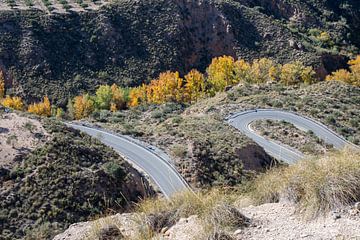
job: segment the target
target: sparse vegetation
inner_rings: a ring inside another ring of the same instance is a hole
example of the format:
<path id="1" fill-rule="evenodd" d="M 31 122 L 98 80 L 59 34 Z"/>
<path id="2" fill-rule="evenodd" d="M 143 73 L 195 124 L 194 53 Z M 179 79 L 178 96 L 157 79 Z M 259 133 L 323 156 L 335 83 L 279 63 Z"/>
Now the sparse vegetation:
<path id="1" fill-rule="evenodd" d="M 252 127 L 259 133 L 263 136 L 279 142 L 299 150 L 303 153 L 310 155 L 318 155 L 323 154 L 332 149 L 332 146 L 328 145 L 321 139 L 320 139 L 311 132 L 305 132 L 297 128 L 290 123 L 282 121 L 264 120 L 259 120 L 252 123 Z"/>

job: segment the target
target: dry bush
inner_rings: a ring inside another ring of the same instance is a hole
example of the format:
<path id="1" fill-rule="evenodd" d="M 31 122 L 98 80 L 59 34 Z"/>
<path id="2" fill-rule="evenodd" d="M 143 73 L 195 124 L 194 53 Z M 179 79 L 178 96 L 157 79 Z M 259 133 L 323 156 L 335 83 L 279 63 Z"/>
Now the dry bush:
<path id="1" fill-rule="evenodd" d="M 332 209 L 340 208 L 351 204 L 360 200 L 360 152 L 349 147 L 341 151 L 330 153 L 324 157 L 318 158 L 312 158 L 300 161 L 293 165 L 285 168 L 273 169 L 257 178 L 254 184 L 254 189 L 251 193 L 252 198 L 259 204 L 267 202 L 277 202 L 281 195 L 297 203 L 302 211 L 308 216 L 314 216 L 320 213 L 325 213 Z"/>

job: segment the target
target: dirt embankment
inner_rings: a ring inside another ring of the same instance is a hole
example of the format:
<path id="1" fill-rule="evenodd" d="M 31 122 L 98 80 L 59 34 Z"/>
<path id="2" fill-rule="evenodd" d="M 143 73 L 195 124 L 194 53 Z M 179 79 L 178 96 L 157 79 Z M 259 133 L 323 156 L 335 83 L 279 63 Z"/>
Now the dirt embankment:
<path id="1" fill-rule="evenodd" d="M 50 140 L 50 136 L 39 121 L 35 119 L 31 119 L 27 117 L 22 117 L 17 114 L 13 113 L 8 114 L 0 112 L 0 168 L 3 167 L 7 168 L 13 165 L 14 161 L 29 153 L 36 148 L 43 146 L 46 142 Z"/>

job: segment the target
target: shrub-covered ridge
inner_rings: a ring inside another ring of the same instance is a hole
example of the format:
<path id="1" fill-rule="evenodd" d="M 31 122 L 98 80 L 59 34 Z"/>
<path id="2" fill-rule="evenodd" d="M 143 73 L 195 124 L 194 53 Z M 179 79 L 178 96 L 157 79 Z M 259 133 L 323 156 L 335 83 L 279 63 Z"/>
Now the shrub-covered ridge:
<path id="1" fill-rule="evenodd" d="M 37 149 L 22 159 L 9 171 L 5 171 L 5 176 L 0 183 L 0 230 L 0 237 L 4 239 L 18 239 L 26 236 L 30 239 L 35 237 L 44 239 L 52 236 L 60 230 L 66 228 L 72 223 L 85 220 L 110 211 L 123 211 L 132 201 L 136 201 L 141 197 L 145 196 L 147 190 L 146 181 L 142 181 L 141 176 L 114 152 L 97 141 L 77 131 L 56 123 L 48 123 L 46 127 L 47 131 L 52 134 L 52 139 L 43 147 Z"/>

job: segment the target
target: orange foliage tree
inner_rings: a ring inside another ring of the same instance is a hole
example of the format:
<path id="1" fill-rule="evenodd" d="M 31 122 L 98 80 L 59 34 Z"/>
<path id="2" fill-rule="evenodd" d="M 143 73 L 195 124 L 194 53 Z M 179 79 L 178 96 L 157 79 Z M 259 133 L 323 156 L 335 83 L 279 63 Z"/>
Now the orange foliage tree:
<path id="1" fill-rule="evenodd" d="M 122 88 L 120 88 L 115 84 L 114 83 L 111 87 L 112 97 L 110 109 L 113 112 L 121 109 L 125 109 L 127 105 L 127 101 L 126 90 Z"/>
<path id="2" fill-rule="evenodd" d="M 351 72 L 348 71 L 344 69 L 340 69 L 334 72 L 330 75 L 329 74 L 326 78 L 327 81 L 335 80 L 339 81 L 343 81 L 343 82 L 351 84 L 352 80 L 351 81 L 352 76 Z"/>
<path id="3" fill-rule="evenodd" d="M 349 61 L 350 68 L 352 75 L 352 79 L 351 84 L 355 85 L 356 86 L 360 87 L 360 55 L 358 55 L 356 59 L 352 60 Z"/>
<path id="4" fill-rule="evenodd" d="M 31 113 L 42 116 L 50 117 L 51 115 L 51 105 L 49 100 L 47 96 L 45 96 L 42 102 L 36 103 L 33 104 L 28 107 L 28 112 Z"/>
<path id="5" fill-rule="evenodd" d="M 74 98 L 74 102 L 73 106 L 74 110 L 74 118 L 78 120 L 87 117 L 94 111 L 94 107 L 95 103 L 93 99 L 87 94 L 79 96 L 78 96 Z"/>
<path id="6" fill-rule="evenodd" d="M 135 88 L 132 88 L 129 93 L 129 100 L 128 105 L 131 107 L 135 107 L 140 105 L 141 104 L 145 104 L 147 101 L 146 95 L 147 89 L 147 87 L 144 83 L 143 85 Z"/>
<path id="7" fill-rule="evenodd" d="M 183 80 L 180 76 L 178 72 L 172 72 L 168 71 L 160 74 L 159 78 L 150 82 L 146 89 L 147 102 L 150 103 L 160 104 L 171 101 L 178 102 L 183 102 Z"/>

